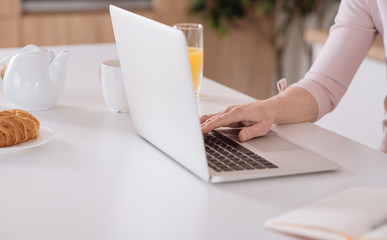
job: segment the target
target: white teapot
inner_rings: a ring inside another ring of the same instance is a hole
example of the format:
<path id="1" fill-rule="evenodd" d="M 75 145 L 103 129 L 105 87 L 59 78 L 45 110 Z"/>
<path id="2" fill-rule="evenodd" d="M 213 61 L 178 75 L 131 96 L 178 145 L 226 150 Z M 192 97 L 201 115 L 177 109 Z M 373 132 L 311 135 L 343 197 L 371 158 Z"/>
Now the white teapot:
<path id="1" fill-rule="evenodd" d="M 8 61 L 8 65 L 4 73 L 3 80 L 0 75 L 0 87 L 2 87 L 11 103 L 17 108 L 33 111 L 46 110 L 54 107 L 60 95 L 64 88 L 67 58 L 71 55 L 72 51 L 62 51 L 55 56 L 52 52 L 34 45 L 26 45 L 20 52 L 13 56 L 4 58 L 0 62 L 0 68 Z"/>

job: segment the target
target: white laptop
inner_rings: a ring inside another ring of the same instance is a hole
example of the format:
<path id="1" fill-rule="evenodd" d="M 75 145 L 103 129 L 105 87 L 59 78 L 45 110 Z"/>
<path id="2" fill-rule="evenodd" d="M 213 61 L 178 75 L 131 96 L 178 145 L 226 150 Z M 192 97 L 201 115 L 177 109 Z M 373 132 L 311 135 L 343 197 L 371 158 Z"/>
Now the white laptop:
<path id="1" fill-rule="evenodd" d="M 135 14 L 111 5 L 110 10 L 118 54 L 120 60 L 131 117 L 134 127 L 138 134 L 192 172 L 205 181 L 214 182 L 221 182 L 260 178 L 333 170 L 341 168 L 336 164 L 311 151 L 298 146 L 282 138 L 273 131 L 266 136 L 254 139 L 245 143 L 237 143 L 236 130 L 219 130 L 204 136 L 201 131 L 196 98 L 194 94 L 186 41 L 182 32 L 171 27 Z"/>

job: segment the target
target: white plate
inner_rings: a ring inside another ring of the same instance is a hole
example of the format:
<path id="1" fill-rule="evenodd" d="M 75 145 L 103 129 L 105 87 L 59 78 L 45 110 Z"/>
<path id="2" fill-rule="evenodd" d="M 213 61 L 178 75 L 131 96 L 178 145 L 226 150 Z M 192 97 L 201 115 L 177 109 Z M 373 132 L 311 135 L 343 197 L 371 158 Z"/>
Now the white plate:
<path id="1" fill-rule="evenodd" d="M 54 134 L 52 130 L 46 127 L 42 126 L 40 126 L 40 127 L 37 138 L 36 138 L 32 140 L 15 145 L 7 147 L 0 147 L 0 153 L 11 151 L 26 149 L 35 147 L 40 146 L 49 142 L 53 138 Z"/>

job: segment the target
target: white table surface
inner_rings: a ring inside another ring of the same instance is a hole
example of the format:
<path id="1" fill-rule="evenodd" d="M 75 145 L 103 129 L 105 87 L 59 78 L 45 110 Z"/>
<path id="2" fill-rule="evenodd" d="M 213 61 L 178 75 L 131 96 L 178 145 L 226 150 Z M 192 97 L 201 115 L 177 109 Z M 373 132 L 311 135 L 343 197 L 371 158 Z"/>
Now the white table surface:
<path id="1" fill-rule="evenodd" d="M 68 62 L 66 87 L 55 108 L 47 111 L 32 112 L 44 125 L 55 132 L 55 138 L 45 145 L 33 149 L 0 154 L 0 239 L 13 240 L 82 240 L 161 239 L 225 239 L 283 240 L 296 238 L 265 230 L 262 224 L 267 220 L 278 215 L 349 187 L 362 186 L 387 186 L 387 155 L 309 123 L 280 126 L 275 126 L 280 133 L 307 147 L 325 155 L 341 165 L 343 169 L 337 172 L 318 173 L 221 184 L 212 184 L 204 182 L 162 153 L 135 133 L 130 120 L 130 114 L 119 114 L 111 112 L 104 102 L 98 74 L 99 65 L 103 60 L 117 58 L 116 50 L 113 44 L 48 47 L 56 52 L 63 49 L 69 49 L 74 51 Z M 251 98 L 207 79 L 203 85 L 200 107 L 202 114 L 223 109 L 226 105 L 250 102 Z M 0 110 L 11 108 L 2 88 L 0 94 Z M 0 58 L 14 53 L 19 49 L 1 49 Z M 328 138 L 326 142 L 321 141 L 321 137 Z"/>

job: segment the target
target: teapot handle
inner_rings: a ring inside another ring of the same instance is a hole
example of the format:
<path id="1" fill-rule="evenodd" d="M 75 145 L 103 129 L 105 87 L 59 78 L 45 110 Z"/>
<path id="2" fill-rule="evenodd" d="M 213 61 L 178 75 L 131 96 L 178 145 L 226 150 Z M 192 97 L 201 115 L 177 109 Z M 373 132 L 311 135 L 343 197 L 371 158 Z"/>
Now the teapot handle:
<path id="1" fill-rule="evenodd" d="M 11 59 L 11 57 L 6 57 L 0 60 L 0 70 L 1 68 L 5 63 Z M 0 75 L 0 87 L 3 88 L 3 78 L 1 77 L 1 73 Z"/>

